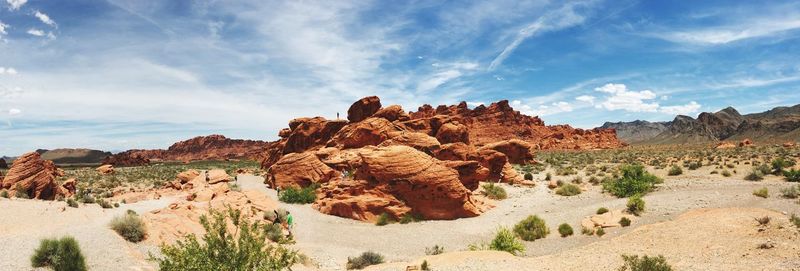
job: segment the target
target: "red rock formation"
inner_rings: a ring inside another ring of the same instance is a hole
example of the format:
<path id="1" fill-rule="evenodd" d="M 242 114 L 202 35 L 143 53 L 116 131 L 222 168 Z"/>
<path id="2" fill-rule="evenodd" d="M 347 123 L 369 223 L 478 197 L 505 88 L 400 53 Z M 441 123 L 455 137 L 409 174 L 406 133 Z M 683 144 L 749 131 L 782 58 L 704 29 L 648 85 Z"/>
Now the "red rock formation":
<path id="1" fill-rule="evenodd" d="M 739 147 L 750 147 L 755 146 L 755 145 L 752 140 L 751 141 L 748 137 L 747 139 L 745 139 L 740 142 L 739 143 Z"/>
<path id="2" fill-rule="evenodd" d="M 115 172 L 114 169 L 113 165 L 110 165 L 106 164 L 96 168 L 96 170 L 97 172 L 103 175 L 113 174 Z"/>
<path id="3" fill-rule="evenodd" d="M 429 154 L 429 155 L 439 150 L 441 145 L 437 139 L 430 136 L 426 134 L 417 132 L 410 132 L 402 131 L 404 132 L 391 133 L 395 135 L 391 137 L 391 138 L 380 143 L 378 146 L 393 146 L 397 145 L 408 146 Z"/>
<path id="4" fill-rule="evenodd" d="M 444 165 L 437 160 L 415 149 L 405 146 L 375 147 L 362 153 L 363 164 L 356 172 L 353 180 L 333 182 L 322 187 L 319 200 L 315 203 L 315 207 L 324 213 L 364 220 L 373 221 L 379 214 L 386 213 L 397 219 L 408 213 L 420 215 L 427 219 L 451 219 L 476 216 L 482 212 L 471 198 L 471 192 L 460 182 L 458 172 Z"/>
<path id="5" fill-rule="evenodd" d="M 336 147 L 341 149 L 358 148 L 371 145 L 375 146 L 394 136 L 403 129 L 383 118 L 368 118 L 362 121 L 348 124 L 339 131 L 328 144 L 329 147 Z"/>
<path id="6" fill-rule="evenodd" d="M 231 139 L 225 137 L 221 135 L 210 135 L 208 136 L 202 136 L 175 143 L 165 150 L 131 150 L 118 154 L 110 156 L 103 161 L 103 164 L 110 164 L 116 166 L 137 166 L 147 164 L 150 160 L 159 161 L 184 161 L 207 160 L 246 159 L 253 159 L 260 160 L 265 151 L 270 144 L 269 142 L 253 140 Z"/>
<path id="7" fill-rule="evenodd" d="M 528 143 L 524 141 L 516 139 L 509 140 L 503 141 L 488 144 L 480 148 L 483 149 L 489 149 L 497 151 L 502 153 L 507 156 L 508 162 L 516 164 L 524 164 L 532 162 L 534 158 L 533 156 L 532 149 L 533 147 Z"/>
<path id="8" fill-rule="evenodd" d="M 352 104 L 348 110 L 348 115 L 347 117 L 350 122 L 358 122 L 363 120 L 371 116 L 377 112 L 381 107 L 380 99 L 376 96 L 370 96 L 361 99 Z"/>
<path id="9" fill-rule="evenodd" d="M 725 141 L 718 143 L 715 148 L 718 149 L 724 149 L 735 148 L 737 145 L 733 143 Z"/>
<path id="10" fill-rule="evenodd" d="M 284 154 L 299 152 L 303 152 L 307 150 L 322 147 L 340 130 L 348 123 L 343 120 L 339 120 L 329 121 L 321 117 L 305 118 L 292 120 L 290 123 L 289 133 L 286 139 L 283 151 Z"/>
<path id="11" fill-rule="evenodd" d="M 781 145 L 785 148 L 792 148 L 796 146 L 796 143 L 794 142 L 786 142 Z"/>
<path id="12" fill-rule="evenodd" d="M 27 193 L 30 198 L 38 199 L 53 200 L 59 192 L 59 187 L 56 182 L 56 177 L 63 176 L 63 171 L 59 170 L 52 161 L 46 160 L 42 160 L 40 154 L 36 152 L 31 152 L 23 155 L 15 160 L 11 168 L 2 182 L 2 188 L 7 189 L 19 189 Z"/>
<path id="13" fill-rule="evenodd" d="M 314 183 L 321 183 L 330 181 L 332 179 L 340 177 L 340 173 L 334 170 L 322 162 L 311 152 L 306 152 L 302 153 L 292 153 L 285 155 L 276 163 L 270 169 L 267 180 L 272 188 L 279 187 L 279 188 L 292 187 L 306 187 Z"/>
<path id="14" fill-rule="evenodd" d="M 482 105 L 470 110 L 464 101 L 457 106 L 439 106 L 435 109 L 429 105 L 424 105 L 416 112 L 410 113 L 412 119 L 410 123 L 420 120 L 426 120 L 437 117 L 448 116 L 467 126 L 469 133 L 469 143 L 479 146 L 503 140 L 518 139 L 526 141 L 542 149 L 600 149 L 621 147 L 625 144 L 616 139 L 616 132 L 612 129 L 594 129 L 590 130 L 576 129 L 567 125 L 545 126 L 542 120 L 537 117 L 528 116 L 516 111 L 504 100 L 491 105 L 487 107 Z"/>
<path id="15" fill-rule="evenodd" d="M 410 120 L 410 116 L 403 110 L 401 106 L 397 105 L 392 105 L 381 109 L 371 116 L 378 118 L 383 118 L 393 122 L 396 121 L 406 121 Z"/>
<path id="16" fill-rule="evenodd" d="M 469 133 L 468 129 L 465 125 L 461 124 L 455 121 L 443 124 L 437 131 L 435 136 L 443 144 L 460 142 L 464 143 L 469 144 Z"/>
<path id="17" fill-rule="evenodd" d="M 119 167 L 140 166 L 150 164 L 150 159 L 146 157 L 150 155 L 150 151 L 142 150 L 131 150 L 112 155 L 104 159 L 102 163 Z"/>

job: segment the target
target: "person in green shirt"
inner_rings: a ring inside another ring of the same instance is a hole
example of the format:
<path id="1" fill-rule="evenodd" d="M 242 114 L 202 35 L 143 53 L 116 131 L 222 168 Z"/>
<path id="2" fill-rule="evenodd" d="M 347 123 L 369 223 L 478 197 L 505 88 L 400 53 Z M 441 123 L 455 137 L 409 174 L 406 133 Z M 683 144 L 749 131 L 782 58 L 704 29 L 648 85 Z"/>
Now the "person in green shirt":
<path id="1" fill-rule="evenodd" d="M 289 236 L 292 236 L 293 221 L 293 217 L 291 213 L 287 211 L 287 229 L 289 233 Z"/>

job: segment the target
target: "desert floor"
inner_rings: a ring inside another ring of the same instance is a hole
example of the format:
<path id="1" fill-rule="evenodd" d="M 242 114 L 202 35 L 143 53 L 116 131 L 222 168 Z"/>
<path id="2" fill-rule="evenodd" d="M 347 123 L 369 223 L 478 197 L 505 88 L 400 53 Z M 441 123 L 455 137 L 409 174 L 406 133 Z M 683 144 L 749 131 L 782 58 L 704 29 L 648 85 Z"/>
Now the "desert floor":
<path id="1" fill-rule="evenodd" d="M 743 181 L 741 174 L 727 178 L 710 174 L 702 169 L 681 176 L 669 177 L 656 191 L 644 196 L 647 206 L 646 212 L 626 228 L 611 228 L 604 237 L 580 235 L 580 221 L 600 208 L 623 209 L 627 200 L 601 193 L 601 187 L 585 184 L 587 191 L 577 196 L 565 197 L 556 195 L 541 181 L 534 187 L 517 187 L 504 185 L 510 198 L 495 202 L 496 207 L 478 217 L 446 221 L 426 221 L 408 224 L 392 224 L 380 227 L 367 223 L 321 214 L 308 205 L 280 205 L 294 214 L 296 224 L 294 232 L 297 243 L 292 246 L 311 258 L 317 266 L 296 266 L 295 270 L 343 270 L 348 258 L 370 250 L 383 254 L 389 263 L 369 268 L 375 270 L 402 270 L 425 259 L 437 270 L 611 270 L 621 265 L 620 254 L 663 254 L 677 270 L 800 270 L 800 231 L 788 223 L 788 214 L 800 214 L 800 204 L 795 200 L 780 198 L 779 191 L 792 185 L 773 175 L 760 182 Z M 0 198 L 0 270 L 31 270 L 29 258 L 40 239 L 70 234 L 78 240 L 91 270 L 155 270 L 153 263 L 146 260 L 149 252 L 157 251 L 156 247 L 126 242 L 106 226 L 111 219 L 129 209 L 142 213 L 167 206 L 173 198 L 164 198 L 130 204 L 114 209 L 102 209 L 96 205 L 67 208 L 65 203 Z M 471 243 L 489 241 L 499 226 L 511 226 L 529 215 L 537 215 L 546 220 L 551 232 L 547 238 L 525 243 L 528 250 L 523 258 L 500 252 L 464 252 Z M 266 189 L 260 176 L 240 175 L 239 184 L 244 190 L 259 190 L 276 200 L 275 190 Z M 559 236 L 556 229 L 560 223 L 569 223 L 575 230 L 575 235 L 565 238 Z M 425 247 L 444 246 L 447 253 L 436 256 L 425 256 Z M 765 199 L 751 195 L 753 190 L 767 186 L 772 196 Z M 761 230 L 754 218 L 765 215 L 772 217 L 774 221 Z M 772 242 L 775 248 L 762 250 L 755 247 L 764 242 Z M 556 177 L 568 181 L 573 177 Z"/>

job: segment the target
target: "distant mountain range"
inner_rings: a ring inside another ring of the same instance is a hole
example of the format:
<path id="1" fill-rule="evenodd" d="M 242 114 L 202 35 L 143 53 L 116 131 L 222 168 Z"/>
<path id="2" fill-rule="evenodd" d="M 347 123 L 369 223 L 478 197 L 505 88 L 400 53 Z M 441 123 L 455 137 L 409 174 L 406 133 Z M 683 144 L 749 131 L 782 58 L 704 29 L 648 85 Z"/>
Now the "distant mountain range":
<path id="1" fill-rule="evenodd" d="M 696 119 L 689 116 L 681 115 L 676 116 L 674 120 L 666 122 L 651 122 L 638 120 L 630 122 L 607 122 L 600 127 L 616 129 L 618 138 L 626 143 L 644 145 L 669 144 L 690 144 L 716 142 L 722 140 L 740 140 L 749 138 L 757 142 L 772 142 L 797 141 L 800 137 L 800 104 L 789 107 L 777 107 L 761 113 L 742 115 L 733 107 L 728 107 L 714 113 L 706 112 L 700 113 Z"/>

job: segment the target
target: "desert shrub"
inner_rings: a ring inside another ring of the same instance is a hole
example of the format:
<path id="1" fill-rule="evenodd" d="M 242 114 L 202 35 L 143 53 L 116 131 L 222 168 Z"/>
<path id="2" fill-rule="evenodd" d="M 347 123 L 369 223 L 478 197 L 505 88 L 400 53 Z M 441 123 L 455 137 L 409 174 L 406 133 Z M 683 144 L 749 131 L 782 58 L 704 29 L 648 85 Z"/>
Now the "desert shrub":
<path id="1" fill-rule="evenodd" d="M 102 207 L 102 208 L 107 209 L 113 208 L 113 205 L 107 201 L 103 199 L 100 199 L 95 202 Z"/>
<path id="2" fill-rule="evenodd" d="M 790 222 L 796 226 L 796 227 L 800 228 L 800 217 L 794 214 L 793 213 L 790 217 Z"/>
<path id="3" fill-rule="evenodd" d="M 584 181 L 583 180 L 581 176 L 578 176 L 574 177 L 571 181 L 572 183 L 576 184 L 580 184 Z"/>
<path id="4" fill-rule="evenodd" d="M 405 224 L 419 221 L 424 220 L 419 216 L 417 216 L 410 213 L 406 213 L 400 218 L 399 223 L 401 224 Z"/>
<path id="5" fill-rule="evenodd" d="M 573 235 L 573 229 L 569 224 L 565 223 L 559 225 L 558 230 L 561 236 L 564 237 L 570 236 Z"/>
<path id="6" fill-rule="evenodd" d="M 270 240 L 277 243 L 282 243 L 285 241 L 285 237 L 283 233 L 281 225 L 278 223 L 266 223 L 264 226 L 264 230 L 266 234 L 266 237 Z"/>
<path id="7" fill-rule="evenodd" d="M 19 184 L 17 184 L 14 189 L 15 193 L 14 196 L 17 198 L 24 199 L 28 199 L 29 197 L 29 196 L 26 190 Z"/>
<path id="8" fill-rule="evenodd" d="M 702 166 L 700 162 L 692 162 L 688 164 L 688 169 L 690 170 L 694 170 L 698 169 Z"/>
<path id="9" fill-rule="evenodd" d="M 59 271 L 83 271 L 87 270 L 86 264 L 78 243 L 73 237 L 68 236 L 60 239 L 44 239 L 40 241 L 40 245 L 34 252 L 31 258 L 32 267 L 50 267 L 54 270 Z"/>
<path id="10" fill-rule="evenodd" d="M 528 172 L 524 174 L 524 179 L 527 180 L 533 180 L 533 174 L 529 172 Z"/>
<path id="11" fill-rule="evenodd" d="M 482 186 L 484 195 L 492 199 L 498 200 L 505 199 L 507 198 L 507 194 L 504 188 L 500 186 L 493 183 L 488 183 L 483 185 Z"/>
<path id="12" fill-rule="evenodd" d="M 759 226 L 764 226 L 768 224 L 771 220 L 772 219 L 768 216 L 765 216 L 757 218 L 754 219 L 758 222 Z"/>
<path id="13" fill-rule="evenodd" d="M 635 195 L 631 197 L 630 197 L 626 205 L 627 209 L 630 213 L 635 215 L 638 216 L 642 212 L 645 210 L 645 202 L 642 198 L 641 195 Z"/>
<path id="14" fill-rule="evenodd" d="M 744 177 L 745 180 L 752 181 L 759 181 L 763 180 L 763 176 L 764 174 L 760 171 L 756 169 L 753 169 L 749 174 Z"/>
<path id="15" fill-rule="evenodd" d="M 581 193 L 581 189 L 577 186 L 572 184 L 565 184 L 556 189 L 555 193 L 562 196 L 572 196 L 577 195 Z"/>
<path id="16" fill-rule="evenodd" d="M 444 248 L 443 246 L 435 245 L 432 247 L 426 247 L 425 251 L 426 255 L 438 255 L 444 253 Z"/>
<path id="17" fill-rule="evenodd" d="M 594 233 L 594 228 L 590 228 L 582 227 L 581 232 L 582 234 L 587 235 L 593 235 Z"/>
<path id="18" fill-rule="evenodd" d="M 78 208 L 78 202 L 74 199 L 72 198 L 68 198 L 66 201 L 67 205 L 70 207 L 74 208 Z"/>
<path id="19" fill-rule="evenodd" d="M 783 174 L 786 181 L 791 182 L 800 182 L 800 170 L 792 169 L 790 170 L 784 171 Z"/>
<path id="20" fill-rule="evenodd" d="M 354 269 L 362 269 L 366 267 L 371 265 L 380 264 L 384 262 L 384 257 L 380 254 L 368 251 L 363 253 L 357 257 L 352 258 L 348 257 L 348 261 L 345 267 L 349 270 Z"/>
<path id="21" fill-rule="evenodd" d="M 603 189 L 618 197 L 628 197 L 637 194 L 645 194 L 653 189 L 656 184 L 663 181 L 657 177 L 645 171 L 643 166 L 639 165 L 626 165 L 621 168 L 622 176 L 605 183 L 604 182 Z"/>
<path id="22" fill-rule="evenodd" d="M 545 181 L 550 181 L 552 179 L 552 175 L 549 171 L 548 173 L 546 173 Z"/>
<path id="23" fill-rule="evenodd" d="M 9 194 L 7 190 L 4 190 L 0 192 L 0 197 L 5 198 L 9 198 Z"/>
<path id="24" fill-rule="evenodd" d="M 596 185 L 600 184 L 600 180 L 599 178 L 595 176 L 591 176 L 589 179 L 589 183 L 593 184 L 591 185 Z"/>
<path id="25" fill-rule="evenodd" d="M 631 220 L 630 219 L 626 217 L 622 217 L 619 222 L 622 227 L 626 227 L 630 226 L 631 222 Z"/>
<path id="26" fill-rule="evenodd" d="M 758 164 L 754 169 L 763 175 L 770 174 L 772 171 L 771 167 L 765 164 Z"/>
<path id="27" fill-rule="evenodd" d="M 292 187 L 285 188 L 285 189 L 280 191 L 279 196 L 279 200 L 286 203 L 297 204 L 306 204 L 313 203 L 316 198 L 316 190 L 318 187 L 318 185 L 314 184 L 313 185 L 300 189 Z"/>
<path id="28" fill-rule="evenodd" d="M 673 165 L 668 172 L 668 176 L 677 176 L 683 174 L 683 172 L 682 168 L 676 165 Z"/>
<path id="29" fill-rule="evenodd" d="M 783 169 L 791 167 L 795 165 L 794 161 L 789 159 L 785 159 L 783 157 L 775 159 L 771 162 L 772 172 L 772 173 L 776 175 L 780 175 L 783 174 Z"/>
<path id="30" fill-rule="evenodd" d="M 264 213 L 264 219 L 270 221 L 277 223 L 280 223 L 287 220 L 288 213 L 285 209 L 281 208 L 276 209 L 278 210 L 269 211 Z"/>
<path id="31" fill-rule="evenodd" d="M 420 270 L 426 271 L 430 270 L 429 264 L 428 264 L 427 260 L 423 260 L 423 261 L 420 267 L 422 269 Z"/>
<path id="32" fill-rule="evenodd" d="M 605 235 L 605 231 L 604 228 L 600 227 L 596 230 L 595 234 L 600 237 L 603 237 L 601 236 Z"/>
<path id="33" fill-rule="evenodd" d="M 151 255 L 151 259 L 156 261 L 163 271 L 196 270 L 286 270 L 299 260 L 297 252 L 280 245 L 267 244 L 265 228 L 258 222 L 249 222 L 236 210 L 218 211 L 212 209 L 209 214 L 201 216 L 200 221 L 206 233 L 201 238 L 201 242 L 196 235 L 189 235 L 183 240 L 179 240 L 175 245 L 165 245 L 161 247 L 162 258 L 156 258 Z M 228 223 L 233 224 L 233 229 L 228 229 Z"/>
<path id="34" fill-rule="evenodd" d="M 666 262 L 666 258 L 661 255 L 654 257 L 646 256 L 640 257 L 637 255 L 622 255 L 624 263 L 618 270 L 621 271 L 671 271 L 672 267 Z"/>
<path id="35" fill-rule="evenodd" d="M 753 195 L 764 198 L 768 198 L 769 197 L 769 193 L 767 188 L 765 187 L 754 191 L 753 194 Z"/>
<path id="36" fill-rule="evenodd" d="M 782 195 L 784 198 L 793 199 L 798 198 L 798 197 L 800 193 L 800 185 L 796 186 L 798 187 L 789 187 L 781 190 Z"/>
<path id="37" fill-rule="evenodd" d="M 375 223 L 375 225 L 379 226 L 383 226 L 388 224 L 393 221 L 391 221 L 391 217 L 386 213 L 382 213 L 382 214 L 378 216 L 378 218 Z"/>
<path id="38" fill-rule="evenodd" d="M 524 245 L 519 241 L 512 231 L 505 227 L 501 227 L 497 232 L 494 239 L 492 241 L 489 246 L 489 249 L 493 250 L 502 251 L 508 252 L 514 255 L 518 255 L 524 253 L 525 249 Z"/>
<path id="39" fill-rule="evenodd" d="M 132 242 L 136 243 L 144 240 L 147 232 L 145 225 L 140 217 L 136 214 L 126 213 L 125 215 L 116 217 L 112 220 L 110 224 L 110 228 L 116 232 L 126 240 Z"/>
<path id="40" fill-rule="evenodd" d="M 712 175 L 718 174 L 720 173 L 716 170 L 714 170 L 709 173 Z"/>
<path id="41" fill-rule="evenodd" d="M 596 211 L 596 214 L 603 214 L 609 212 L 608 208 L 602 207 L 600 208 Z"/>
<path id="42" fill-rule="evenodd" d="M 94 196 L 93 198 L 89 193 L 85 194 L 81 197 L 81 202 L 83 202 L 85 204 L 92 204 L 96 202 Z"/>
<path id="43" fill-rule="evenodd" d="M 528 241 L 534 241 L 534 240 L 546 237 L 549 233 L 549 229 L 546 225 L 544 220 L 534 215 L 532 215 L 521 221 L 514 226 L 514 233 L 518 236 L 523 240 Z"/>
<path id="44" fill-rule="evenodd" d="M 732 176 L 731 172 L 727 170 L 723 170 L 721 173 L 721 175 L 725 177 L 729 177 Z"/>

